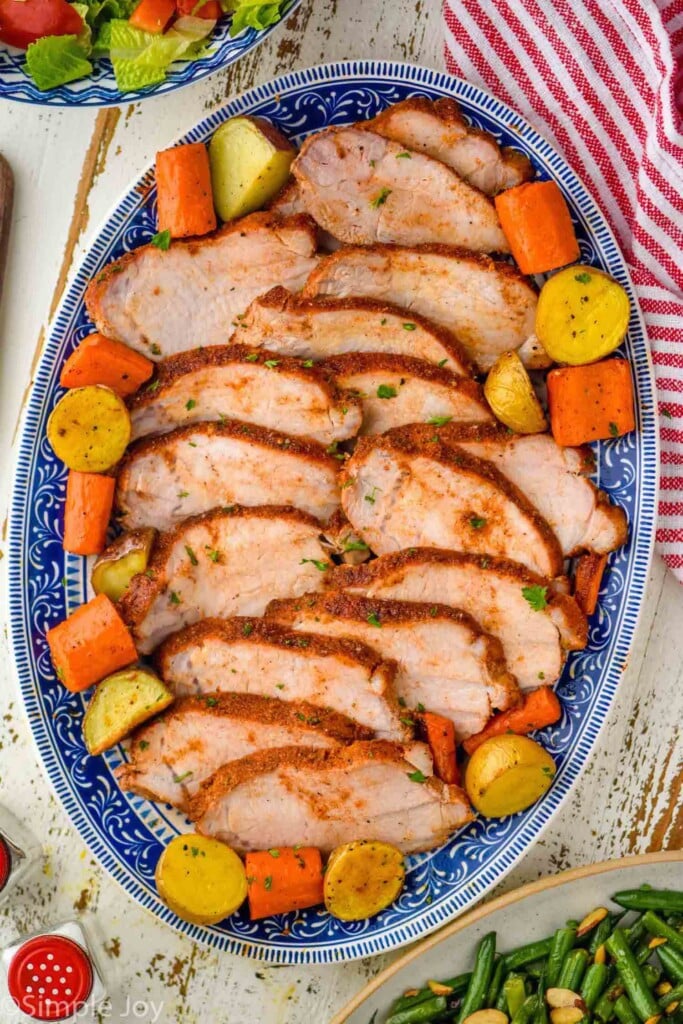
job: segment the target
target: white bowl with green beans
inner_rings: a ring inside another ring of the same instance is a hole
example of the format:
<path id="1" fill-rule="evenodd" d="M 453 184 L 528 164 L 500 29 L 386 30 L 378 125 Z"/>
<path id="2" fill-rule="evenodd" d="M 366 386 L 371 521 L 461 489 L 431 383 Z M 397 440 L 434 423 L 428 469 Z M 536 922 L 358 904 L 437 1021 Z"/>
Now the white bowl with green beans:
<path id="1" fill-rule="evenodd" d="M 580 868 L 537 881 L 481 906 L 408 952 L 369 984 L 330 1024 L 683 1024 L 683 851 L 639 856 Z"/>

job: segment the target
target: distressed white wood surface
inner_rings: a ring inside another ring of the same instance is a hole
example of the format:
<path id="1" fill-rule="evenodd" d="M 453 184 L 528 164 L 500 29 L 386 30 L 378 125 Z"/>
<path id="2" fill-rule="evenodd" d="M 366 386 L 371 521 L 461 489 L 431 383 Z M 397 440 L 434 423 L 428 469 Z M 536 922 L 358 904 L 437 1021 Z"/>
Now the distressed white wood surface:
<path id="1" fill-rule="evenodd" d="M 9 265 L 0 317 L 0 502 L 5 507 L 9 493 L 16 429 L 42 343 L 44 326 L 60 295 L 65 277 L 79 260 L 106 214 L 132 179 L 165 146 L 231 95 L 291 69 L 330 60 L 367 57 L 408 60 L 441 68 L 440 0 L 306 0 L 284 28 L 236 67 L 174 95 L 115 111 L 44 110 L 5 102 L 0 107 L 0 149 L 11 162 L 16 176 L 15 212 Z M 0 943 L 84 911 L 94 911 L 105 936 L 118 997 L 109 1019 L 218 1024 L 324 1024 L 389 958 L 325 968 L 267 968 L 245 959 L 206 951 L 179 937 L 141 910 L 98 868 L 72 829 L 41 774 L 17 696 L 4 625 L 0 642 L 0 800 L 29 822 L 45 841 L 48 857 L 37 887 L 19 894 L 0 914 Z M 614 856 L 683 845 L 683 746 L 678 733 L 683 711 L 683 592 L 655 559 L 637 642 L 622 680 L 620 697 L 586 773 L 539 843 L 504 883 L 506 889 L 545 873 Z M 6 510 L 3 506 L 0 556 L 5 552 Z M 125 999 L 141 1001 L 134 1016 Z M 0 609 L 6 607 L 3 573 Z"/>

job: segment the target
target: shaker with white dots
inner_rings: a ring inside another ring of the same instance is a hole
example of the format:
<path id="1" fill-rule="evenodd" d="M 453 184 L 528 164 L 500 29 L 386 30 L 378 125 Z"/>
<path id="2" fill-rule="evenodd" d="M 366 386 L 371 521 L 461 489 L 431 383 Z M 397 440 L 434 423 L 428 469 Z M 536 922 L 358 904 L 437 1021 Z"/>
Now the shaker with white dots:
<path id="1" fill-rule="evenodd" d="M 41 848 L 33 836 L 14 815 L 0 805 L 0 902 L 4 901 L 15 887 L 36 867 L 42 856 Z"/>
<path id="2" fill-rule="evenodd" d="M 67 1024 L 94 1021 L 97 1017 L 97 1009 L 108 997 L 94 939 L 80 922 L 70 921 L 44 933 L 25 938 L 4 950 L 1 958 L 5 976 L 6 995 L 16 1006 L 19 1017 L 12 1015 L 11 1019 L 24 1022 L 57 1021 Z"/>

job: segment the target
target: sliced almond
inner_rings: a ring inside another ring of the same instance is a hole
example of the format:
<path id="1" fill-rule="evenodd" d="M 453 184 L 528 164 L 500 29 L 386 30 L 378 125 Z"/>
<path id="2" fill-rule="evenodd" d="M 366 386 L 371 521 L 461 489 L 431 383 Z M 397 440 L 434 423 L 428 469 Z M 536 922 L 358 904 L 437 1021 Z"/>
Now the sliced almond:
<path id="1" fill-rule="evenodd" d="M 564 1006 L 550 1010 L 550 1017 L 553 1024 L 577 1024 L 584 1016 L 584 1010 L 577 1006 Z"/>
<path id="2" fill-rule="evenodd" d="M 594 958 L 594 962 L 597 964 L 605 964 L 607 960 L 606 946 L 602 943 L 596 950 Z"/>
<path id="3" fill-rule="evenodd" d="M 420 990 L 416 988 L 407 989 L 403 994 L 405 998 L 410 998 L 418 995 Z"/>
<path id="4" fill-rule="evenodd" d="M 661 982 L 657 985 L 655 989 L 655 993 L 659 996 L 665 995 L 673 989 L 671 983 L 665 980 Z"/>
<path id="5" fill-rule="evenodd" d="M 549 988 L 546 992 L 546 1001 L 551 1008 L 578 1007 L 584 1010 L 585 1006 L 580 995 L 574 991 L 564 988 Z"/>
<path id="6" fill-rule="evenodd" d="M 507 1015 L 501 1011 L 494 1009 L 482 1009 L 467 1016 L 461 1024 L 508 1024 L 509 1019 Z"/>
<path id="7" fill-rule="evenodd" d="M 453 991 L 452 987 L 430 979 L 427 984 L 432 993 L 437 996 L 445 996 L 450 995 Z"/>
<path id="8" fill-rule="evenodd" d="M 654 949 L 658 947 L 667 943 L 667 939 L 665 937 L 657 936 L 652 938 L 648 944 L 648 949 Z"/>
<path id="9" fill-rule="evenodd" d="M 657 1024 L 661 1019 L 662 1014 L 654 1015 L 646 1020 L 645 1024 Z"/>
<path id="10" fill-rule="evenodd" d="M 608 910 L 604 907 L 600 907 L 595 909 L 585 916 L 578 926 L 577 931 L 577 937 L 581 937 L 589 932 L 605 919 L 608 914 Z"/>
<path id="11" fill-rule="evenodd" d="M 680 1004 L 679 1002 L 673 1002 L 666 1008 L 665 1013 L 667 1015 L 672 1015 L 678 1008 Z"/>

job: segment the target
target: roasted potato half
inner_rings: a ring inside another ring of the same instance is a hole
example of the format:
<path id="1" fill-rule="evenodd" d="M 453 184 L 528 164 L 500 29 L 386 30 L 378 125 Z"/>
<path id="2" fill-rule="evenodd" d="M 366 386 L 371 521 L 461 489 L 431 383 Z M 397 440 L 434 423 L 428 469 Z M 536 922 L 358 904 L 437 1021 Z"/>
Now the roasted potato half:
<path id="1" fill-rule="evenodd" d="M 173 702 L 173 695 L 153 672 L 145 668 L 135 666 L 115 673 L 107 677 L 98 685 L 86 711 L 83 722 L 83 733 L 86 746 L 90 754 L 97 755 L 123 739 L 140 724 L 168 707 Z"/>
<path id="2" fill-rule="evenodd" d="M 176 915 L 187 921 L 201 925 L 215 924 L 239 909 L 247 895 L 247 882 L 245 868 L 238 855 L 228 846 L 214 839 L 195 834 L 176 836 L 164 850 L 157 864 L 155 879 L 160 897 Z"/>
<path id="3" fill-rule="evenodd" d="M 131 432 L 131 420 L 123 399 L 111 389 L 101 385 L 90 385 L 69 390 L 54 408 L 47 422 L 47 437 L 56 455 L 72 470 L 97 473 L 110 471 L 121 459 L 130 440 Z"/>
<path id="4" fill-rule="evenodd" d="M 330 856 L 324 876 L 324 893 L 325 905 L 330 914 L 344 921 L 361 920 L 377 914 L 391 904 L 399 895 L 403 887 L 405 876 L 404 858 L 400 850 L 384 842 L 359 840 L 338 847 Z"/>
<path id="5" fill-rule="evenodd" d="M 474 807 L 485 817 L 502 817 L 516 813 L 529 807 L 549 789 L 556 771 L 555 763 L 546 750 L 529 737 L 509 733 L 489 739 L 480 745 L 472 755 L 467 765 L 465 776 L 465 790 Z"/>
<path id="6" fill-rule="evenodd" d="M 134 575 L 145 572 L 157 532 L 152 528 L 144 528 L 122 534 L 97 558 L 91 576 L 91 583 L 96 594 L 104 593 L 114 602 L 118 602 L 127 589 Z"/>
<path id="7" fill-rule="evenodd" d="M 547 429 L 547 423 L 543 410 L 535 393 L 528 374 L 516 351 L 507 351 L 500 356 L 489 372 L 484 387 L 485 396 L 491 409 L 498 420 L 514 432 L 524 434 L 540 433 Z"/>
<path id="8" fill-rule="evenodd" d="M 580 365 L 598 361 L 613 352 L 622 341 L 627 331 L 630 315 L 630 303 L 626 291 L 608 275 L 590 266 L 573 265 L 548 278 L 541 291 L 537 307 L 535 332 L 547 354 L 555 361 L 572 365 Z"/>
<path id="9" fill-rule="evenodd" d="M 287 180 L 296 151 L 282 133 L 266 120 L 244 116 L 229 119 L 215 131 L 209 146 L 212 186 L 215 207 L 222 221 L 230 221 L 260 208 L 273 198 Z"/>

